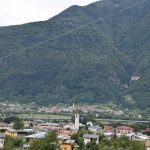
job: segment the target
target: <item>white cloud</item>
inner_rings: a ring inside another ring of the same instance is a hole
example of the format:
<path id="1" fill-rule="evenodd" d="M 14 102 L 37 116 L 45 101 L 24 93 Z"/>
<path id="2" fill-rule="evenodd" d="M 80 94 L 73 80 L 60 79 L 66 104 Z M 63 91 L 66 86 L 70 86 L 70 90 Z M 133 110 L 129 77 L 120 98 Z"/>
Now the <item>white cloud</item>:
<path id="1" fill-rule="evenodd" d="M 10 25 L 19 24 L 36 21 L 49 19 L 50 18 L 55 15 L 59 13 L 68 7 L 72 5 L 86 5 L 95 1 L 97 0 L 0 0 L 0 26 Z"/>

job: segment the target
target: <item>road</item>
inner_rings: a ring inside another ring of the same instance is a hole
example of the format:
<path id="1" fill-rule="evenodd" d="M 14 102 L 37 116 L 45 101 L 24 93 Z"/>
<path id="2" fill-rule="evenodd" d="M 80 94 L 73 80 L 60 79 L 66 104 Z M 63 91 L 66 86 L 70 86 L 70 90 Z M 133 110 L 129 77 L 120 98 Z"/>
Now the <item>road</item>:
<path id="1" fill-rule="evenodd" d="M 146 120 L 128 120 L 114 119 L 96 119 L 94 120 L 101 121 L 114 122 L 127 122 L 140 123 L 150 123 L 150 121 Z"/>

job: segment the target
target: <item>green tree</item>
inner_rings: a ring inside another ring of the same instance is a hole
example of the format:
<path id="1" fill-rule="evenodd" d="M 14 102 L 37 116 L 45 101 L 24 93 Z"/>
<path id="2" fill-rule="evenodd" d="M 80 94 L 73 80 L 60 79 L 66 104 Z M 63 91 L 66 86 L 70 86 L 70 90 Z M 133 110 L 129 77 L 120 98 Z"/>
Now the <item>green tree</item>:
<path id="1" fill-rule="evenodd" d="M 99 150 L 99 148 L 95 141 L 93 139 L 91 142 L 86 145 L 87 149 L 92 149 L 90 150 L 94 149 L 95 150 Z"/>
<path id="2" fill-rule="evenodd" d="M 80 130 L 75 134 L 72 136 L 72 140 L 73 138 L 80 147 L 80 149 L 82 148 L 86 148 L 85 147 L 83 139 L 83 135 L 89 133 L 89 134 L 92 133 L 92 132 L 88 130 L 82 130 L 84 129 Z"/>
<path id="3" fill-rule="evenodd" d="M 14 150 L 14 146 L 12 141 L 7 141 L 6 143 L 6 139 L 4 145 L 4 150 Z"/>
<path id="4" fill-rule="evenodd" d="M 31 141 L 30 146 L 30 150 L 56 150 L 57 145 L 58 147 L 57 142 L 57 137 L 56 133 L 52 132 L 51 132 L 45 137 L 47 138 L 41 139 L 35 139 Z"/>
<path id="5" fill-rule="evenodd" d="M 131 145 L 130 146 L 129 150 L 145 150 L 144 145 L 142 142 L 132 141 Z"/>
<path id="6" fill-rule="evenodd" d="M 21 147 L 19 146 L 23 145 L 23 139 L 19 137 L 14 137 L 16 138 L 12 138 L 13 144 L 15 147 Z"/>
<path id="7" fill-rule="evenodd" d="M 14 116 L 8 116 L 10 117 L 6 117 L 4 120 L 5 123 L 9 123 L 14 122 L 14 121 L 20 119 L 18 117 Z"/>
<path id="8" fill-rule="evenodd" d="M 17 130 L 22 129 L 24 126 L 24 124 L 22 120 L 18 119 L 14 121 L 14 125 L 13 128 Z"/>
<path id="9" fill-rule="evenodd" d="M 13 137 L 6 136 L 4 144 L 4 150 L 14 150 L 14 148 L 19 147 L 21 146 L 23 142 L 22 138 L 17 137 L 11 138 Z"/>

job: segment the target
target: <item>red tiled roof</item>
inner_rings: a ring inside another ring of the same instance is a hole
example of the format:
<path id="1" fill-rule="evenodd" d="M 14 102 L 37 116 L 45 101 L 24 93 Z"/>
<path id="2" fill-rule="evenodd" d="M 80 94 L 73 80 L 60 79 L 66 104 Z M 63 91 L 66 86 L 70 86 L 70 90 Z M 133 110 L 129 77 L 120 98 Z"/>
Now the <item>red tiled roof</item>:
<path id="1" fill-rule="evenodd" d="M 148 141 L 145 143 L 145 147 L 150 147 L 150 141 Z"/>
<path id="2" fill-rule="evenodd" d="M 121 126 L 116 128 L 118 129 L 116 130 L 135 130 L 133 128 L 126 126 Z"/>
<path id="3" fill-rule="evenodd" d="M 69 134 L 73 131 L 67 130 L 62 130 L 57 133 L 68 134 Z"/>
<path id="4" fill-rule="evenodd" d="M 150 130 L 150 128 L 146 128 L 145 131 L 149 132 Z"/>

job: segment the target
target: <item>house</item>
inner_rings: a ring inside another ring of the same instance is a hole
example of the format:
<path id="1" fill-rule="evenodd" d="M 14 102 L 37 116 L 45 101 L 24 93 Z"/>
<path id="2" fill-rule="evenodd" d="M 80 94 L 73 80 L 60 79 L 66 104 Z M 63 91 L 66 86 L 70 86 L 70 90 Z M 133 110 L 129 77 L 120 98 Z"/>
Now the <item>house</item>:
<path id="1" fill-rule="evenodd" d="M 145 141 L 150 140 L 150 137 L 147 136 L 140 133 L 132 136 L 131 135 L 131 139 L 134 140 L 141 141 Z"/>
<path id="2" fill-rule="evenodd" d="M 0 127 L 9 127 L 9 124 L 1 122 L 0 125 Z"/>
<path id="3" fill-rule="evenodd" d="M 111 138 L 113 136 L 114 132 L 114 128 L 110 126 L 105 126 L 103 130 L 104 136 L 108 137 L 106 138 Z"/>
<path id="4" fill-rule="evenodd" d="M 114 128 L 110 126 L 105 126 L 104 128 L 104 132 L 114 133 L 112 132 L 114 132 Z"/>
<path id="5" fill-rule="evenodd" d="M 146 128 L 145 131 L 146 132 L 150 132 L 150 128 Z"/>
<path id="6" fill-rule="evenodd" d="M 0 127 L 0 133 L 6 136 L 17 137 L 17 131 L 11 128 L 7 127 Z"/>
<path id="7" fill-rule="evenodd" d="M 57 132 L 58 136 L 58 139 L 66 140 L 67 139 L 71 139 L 72 131 L 70 130 L 59 130 L 61 131 Z"/>
<path id="8" fill-rule="evenodd" d="M 126 134 L 129 133 L 133 132 L 135 130 L 133 128 L 126 126 L 120 126 L 116 128 L 116 133 Z"/>
<path id="9" fill-rule="evenodd" d="M 93 139 L 98 145 L 99 143 L 99 135 L 93 134 L 84 134 L 83 136 L 84 144 L 86 144 L 92 141 Z"/>
<path id="10" fill-rule="evenodd" d="M 106 138 L 110 138 L 115 134 L 113 132 L 104 132 L 104 136 L 108 137 Z"/>
<path id="11" fill-rule="evenodd" d="M 75 124 L 71 123 L 68 124 L 63 127 L 66 129 L 75 130 Z"/>
<path id="12" fill-rule="evenodd" d="M 133 133 L 129 133 L 125 134 L 130 140 L 132 140 L 136 138 L 136 135 L 139 133 L 131 132 Z"/>
<path id="13" fill-rule="evenodd" d="M 143 134 L 150 135 L 150 128 L 146 128 L 143 132 Z"/>
<path id="14" fill-rule="evenodd" d="M 146 141 L 150 139 L 148 136 L 144 135 L 138 135 L 136 136 L 137 140 L 142 141 Z"/>
<path id="15" fill-rule="evenodd" d="M 34 132 L 34 129 L 19 129 L 21 130 L 17 130 L 17 135 L 23 137 L 28 135 Z"/>
<path id="16" fill-rule="evenodd" d="M 5 137 L 4 135 L 0 134 L 0 149 L 2 149 L 4 145 L 4 141 Z"/>
<path id="17" fill-rule="evenodd" d="M 145 144 L 145 148 L 146 150 L 150 150 L 150 141 L 147 141 Z"/>
<path id="18" fill-rule="evenodd" d="M 34 128 L 39 129 L 47 129 L 53 131 L 57 131 L 61 129 L 61 126 L 59 124 L 55 123 L 36 123 L 38 124 L 34 124 Z"/>
<path id="19" fill-rule="evenodd" d="M 98 126 L 89 126 L 88 129 L 89 130 L 93 132 L 93 133 L 97 133 L 101 132 L 102 133 L 103 132 L 102 127 L 101 127 L 97 125 Z"/>
<path id="20" fill-rule="evenodd" d="M 61 146 L 61 150 L 77 150 L 78 147 L 79 149 L 79 147 L 75 142 L 75 140 L 67 140 L 63 142 L 62 142 Z"/>
<path id="21" fill-rule="evenodd" d="M 47 133 L 48 132 L 40 132 L 26 136 L 25 137 L 27 142 L 29 142 L 34 139 L 42 139 L 46 137 Z"/>

